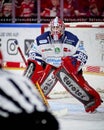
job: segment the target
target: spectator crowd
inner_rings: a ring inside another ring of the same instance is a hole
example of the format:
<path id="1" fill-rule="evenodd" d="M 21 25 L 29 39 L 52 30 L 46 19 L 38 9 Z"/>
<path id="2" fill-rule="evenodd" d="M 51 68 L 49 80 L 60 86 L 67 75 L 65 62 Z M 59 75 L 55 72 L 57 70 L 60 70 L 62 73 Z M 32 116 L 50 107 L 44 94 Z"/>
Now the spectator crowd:
<path id="1" fill-rule="evenodd" d="M 40 17 L 53 17 L 57 16 L 60 17 L 61 13 L 63 13 L 63 17 L 76 17 L 84 16 L 82 17 L 99 16 L 97 17 L 102 16 L 103 18 L 104 14 L 104 0 L 49 0 L 51 1 L 47 0 L 14 0 L 14 3 L 13 0 L 0 0 L 0 17 L 12 17 L 14 11 L 15 17 L 25 17 L 23 18 L 30 17 L 38 17 L 36 16 L 40 15 Z M 13 9 L 14 6 L 14 10 Z"/>

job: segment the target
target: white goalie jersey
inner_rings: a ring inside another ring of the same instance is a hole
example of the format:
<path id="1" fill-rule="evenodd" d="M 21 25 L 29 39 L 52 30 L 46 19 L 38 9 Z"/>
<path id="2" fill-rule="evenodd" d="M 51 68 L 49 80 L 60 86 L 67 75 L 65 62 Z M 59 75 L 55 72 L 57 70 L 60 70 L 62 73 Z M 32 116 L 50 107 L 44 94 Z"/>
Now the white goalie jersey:
<path id="1" fill-rule="evenodd" d="M 51 38 L 50 33 L 49 31 L 37 37 L 35 42 L 29 53 L 29 59 L 32 59 L 38 61 L 38 63 L 40 63 L 44 62 L 52 65 L 56 67 L 59 67 L 62 61 L 62 58 L 67 56 L 71 56 L 76 58 L 77 60 L 81 61 L 81 67 L 85 64 L 88 58 L 88 57 L 85 50 L 82 42 L 80 41 L 79 40 L 76 36 L 69 32 L 65 31 L 63 36 L 62 37 L 62 38 L 57 41 L 55 41 Z"/>

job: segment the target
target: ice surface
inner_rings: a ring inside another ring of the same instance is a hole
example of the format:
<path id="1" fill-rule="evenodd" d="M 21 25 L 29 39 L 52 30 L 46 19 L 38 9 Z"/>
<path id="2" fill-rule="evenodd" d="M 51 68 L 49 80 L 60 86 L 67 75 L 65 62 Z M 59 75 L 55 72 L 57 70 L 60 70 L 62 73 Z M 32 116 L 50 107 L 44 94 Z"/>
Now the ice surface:
<path id="1" fill-rule="evenodd" d="M 99 106 L 96 113 L 86 113 L 84 109 L 84 106 L 79 101 L 72 97 L 66 97 L 62 98 L 60 97 L 58 98 L 48 99 L 49 104 L 51 109 L 53 113 L 58 111 L 58 114 L 55 115 L 59 122 L 60 126 L 60 130 L 104 130 L 104 103 L 101 104 L 101 106 Z M 94 87 L 96 88 L 99 87 L 103 89 L 104 89 L 104 76 L 89 75 L 85 75 L 86 80 Z M 22 71 L 14 71 L 15 73 L 22 74 Z M 56 87 L 57 90 L 60 89 L 59 83 Z M 104 100 L 104 96 L 102 96 L 103 101 Z M 102 95 L 104 95 L 103 93 Z M 50 126 L 51 128 L 51 125 Z"/>
<path id="2" fill-rule="evenodd" d="M 66 107 L 68 110 L 69 111 L 61 116 L 60 115 L 56 115 L 56 116 L 58 119 L 60 123 L 60 130 L 104 130 L 104 104 L 103 104 L 98 108 L 96 113 L 86 113 L 82 104 L 77 101 L 76 99 L 72 98 L 66 98 L 62 99 L 54 99 L 48 100 L 51 108 L 54 112 L 56 110 L 58 111 L 65 110 Z"/>

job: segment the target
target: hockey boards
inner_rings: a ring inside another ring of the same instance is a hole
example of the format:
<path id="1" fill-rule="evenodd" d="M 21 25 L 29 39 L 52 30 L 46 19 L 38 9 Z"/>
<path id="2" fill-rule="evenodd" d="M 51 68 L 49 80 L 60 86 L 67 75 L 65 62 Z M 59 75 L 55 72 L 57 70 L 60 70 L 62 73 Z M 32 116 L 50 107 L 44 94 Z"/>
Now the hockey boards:
<path id="1" fill-rule="evenodd" d="M 80 83 L 80 81 L 76 75 L 72 73 L 69 73 L 62 65 L 55 73 L 56 76 L 60 83 L 64 86 L 67 91 L 81 102 L 83 103 L 85 108 L 86 112 L 92 112 L 101 104 L 101 100 L 99 94 L 86 83 L 86 81 L 84 82 L 81 81 Z"/>

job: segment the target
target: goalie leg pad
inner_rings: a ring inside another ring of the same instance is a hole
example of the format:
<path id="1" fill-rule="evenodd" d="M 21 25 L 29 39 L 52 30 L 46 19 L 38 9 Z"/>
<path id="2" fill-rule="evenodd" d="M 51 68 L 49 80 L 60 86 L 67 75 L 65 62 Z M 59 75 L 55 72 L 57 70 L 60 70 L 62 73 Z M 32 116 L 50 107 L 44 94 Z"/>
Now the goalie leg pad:
<path id="1" fill-rule="evenodd" d="M 92 111 L 93 112 L 100 104 L 101 106 L 101 104 L 103 101 L 100 96 L 98 92 L 93 88 L 89 85 L 87 81 L 85 81 L 84 76 L 83 78 L 82 74 L 79 73 L 79 74 L 75 76 L 79 79 L 80 83 L 81 84 L 82 84 L 84 89 L 92 96 L 92 101 L 86 104 L 85 107 L 86 112 Z M 84 85 L 83 86 L 83 84 L 84 84 Z"/>
<path id="2" fill-rule="evenodd" d="M 85 110 L 87 112 L 91 112 L 95 111 L 96 108 L 101 104 L 101 100 L 99 95 L 94 89 L 90 87 L 88 83 L 86 83 L 86 82 L 83 78 L 83 81 L 80 77 L 79 79 L 79 76 L 74 74 L 69 71 L 71 70 L 66 70 L 65 65 L 64 67 L 62 66 L 56 70 L 55 75 L 56 77 L 60 82 L 66 89 L 67 91 L 82 103 L 84 104 Z"/>
<path id="3" fill-rule="evenodd" d="M 42 90 L 46 97 L 48 95 L 53 88 L 57 82 L 57 78 L 55 77 L 53 73 L 55 70 L 56 69 L 52 66 L 48 64 L 45 69 L 43 75 L 39 81 L 40 87 L 41 85 Z"/>

